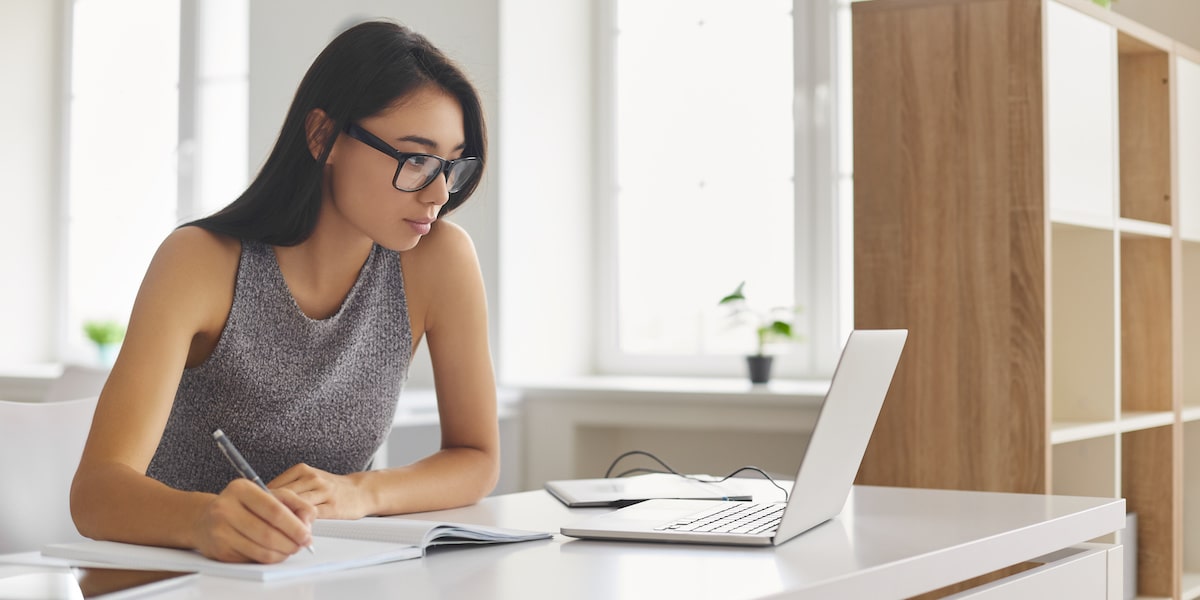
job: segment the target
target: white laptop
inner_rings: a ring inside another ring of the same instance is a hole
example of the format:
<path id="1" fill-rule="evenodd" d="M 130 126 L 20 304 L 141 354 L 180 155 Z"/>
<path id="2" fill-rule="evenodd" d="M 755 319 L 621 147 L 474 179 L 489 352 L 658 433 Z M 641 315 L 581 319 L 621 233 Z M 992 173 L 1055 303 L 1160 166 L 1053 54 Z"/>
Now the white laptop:
<path id="1" fill-rule="evenodd" d="M 780 544 L 836 516 L 842 509 L 851 489 L 907 338 L 907 330 L 855 330 L 848 338 L 814 426 L 787 502 L 758 503 L 750 502 L 652 499 L 561 528 L 561 534 L 580 538 L 766 546 Z"/>

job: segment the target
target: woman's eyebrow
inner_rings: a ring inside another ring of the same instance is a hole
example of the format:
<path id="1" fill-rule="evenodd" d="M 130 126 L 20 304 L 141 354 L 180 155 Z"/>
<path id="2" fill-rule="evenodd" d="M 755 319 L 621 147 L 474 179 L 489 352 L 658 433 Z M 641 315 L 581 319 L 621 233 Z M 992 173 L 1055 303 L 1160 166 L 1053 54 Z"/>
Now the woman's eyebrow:
<path id="1" fill-rule="evenodd" d="M 431 139 L 416 135 L 409 135 L 397 139 L 402 142 L 412 142 L 423 146 L 431 150 L 435 150 L 438 148 L 438 144 Z M 451 149 L 451 151 L 459 151 L 465 149 L 465 142 L 464 142 Z"/>

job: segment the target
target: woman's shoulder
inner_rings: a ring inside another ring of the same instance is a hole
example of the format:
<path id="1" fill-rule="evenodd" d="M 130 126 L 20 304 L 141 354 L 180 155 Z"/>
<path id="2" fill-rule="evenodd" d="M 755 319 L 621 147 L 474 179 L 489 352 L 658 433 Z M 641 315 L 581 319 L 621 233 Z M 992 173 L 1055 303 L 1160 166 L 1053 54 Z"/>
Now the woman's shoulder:
<path id="1" fill-rule="evenodd" d="M 474 244 L 469 234 L 460 226 L 452 222 L 439 220 L 431 231 L 413 249 L 400 253 L 410 317 L 416 336 L 433 331 L 437 322 L 479 323 L 464 319 L 464 315 L 477 315 L 486 313 L 486 302 L 481 271 Z"/>
<path id="2" fill-rule="evenodd" d="M 186 225 L 176 229 L 165 238 L 159 248 L 159 255 L 164 255 L 174 262 L 181 262 L 192 267 L 227 265 L 231 259 L 235 265 L 241 252 L 241 241 L 225 235 L 213 232 L 197 226 Z"/>
<path id="3" fill-rule="evenodd" d="M 467 231 L 459 225 L 450 221 L 438 220 L 428 235 L 424 236 L 418 244 L 411 250 L 406 252 L 416 258 L 436 261 L 443 260 L 459 260 L 467 256 L 474 258 L 475 254 L 475 249 L 473 241 Z"/>
<path id="4" fill-rule="evenodd" d="M 218 332 L 227 315 L 234 288 L 240 253 L 240 241 L 191 226 L 185 226 L 173 231 L 163 240 L 150 263 L 134 306 L 134 317 L 130 320 L 159 319 L 160 326 L 166 323 L 185 324 L 185 331 L 213 330 Z"/>
<path id="5" fill-rule="evenodd" d="M 180 245 L 187 249 L 198 251 L 216 252 L 221 251 L 238 253 L 241 247 L 241 240 L 194 225 L 183 225 L 172 231 L 164 240 L 163 244 Z"/>
<path id="6" fill-rule="evenodd" d="M 407 277 L 426 274 L 435 279 L 444 279 L 446 275 L 457 273 L 469 274 L 478 270 L 478 260 L 474 244 L 468 232 L 454 222 L 439 220 L 428 234 L 413 248 L 401 253 L 401 259 Z"/>
<path id="7" fill-rule="evenodd" d="M 189 287 L 210 285 L 218 281 L 228 280 L 236 273 L 241 251 L 241 244 L 239 240 L 194 226 L 184 226 L 174 230 L 163 240 L 155 254 L 151 264 L 151 271 L 164 275 L 176 285 L 184 285 L 190 281 Z"/>

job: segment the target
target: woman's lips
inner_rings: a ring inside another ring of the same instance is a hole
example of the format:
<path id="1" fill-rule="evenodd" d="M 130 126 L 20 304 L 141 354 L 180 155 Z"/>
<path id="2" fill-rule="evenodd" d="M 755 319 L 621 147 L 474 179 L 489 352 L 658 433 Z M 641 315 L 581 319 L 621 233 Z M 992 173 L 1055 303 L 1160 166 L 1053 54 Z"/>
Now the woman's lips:
<path id="1" fill-rule="evenodd" d="M 418 235 L 427 235 L 431 229 L 432 221 L 428 221 L 410 220 L 406 219 L 406 221 Z"/>

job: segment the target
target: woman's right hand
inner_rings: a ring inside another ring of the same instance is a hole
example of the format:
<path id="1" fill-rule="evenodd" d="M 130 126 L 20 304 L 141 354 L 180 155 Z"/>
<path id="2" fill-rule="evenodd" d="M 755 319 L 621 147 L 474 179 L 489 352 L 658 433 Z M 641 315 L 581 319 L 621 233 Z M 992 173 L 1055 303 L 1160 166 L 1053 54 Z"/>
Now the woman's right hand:
<path id="1" fill-rule="evenodd" d="M 195 525 L 196 549 L 206 557 L 225 562 L 237 562 L 278 563 L 312 543 L 311 526 L 317 512 L 315 507 L 289 490 L 277 490 L 274 494 L 264 491 L 250 480 L 239 478 L 232 481 L 205 508 Z"/>

